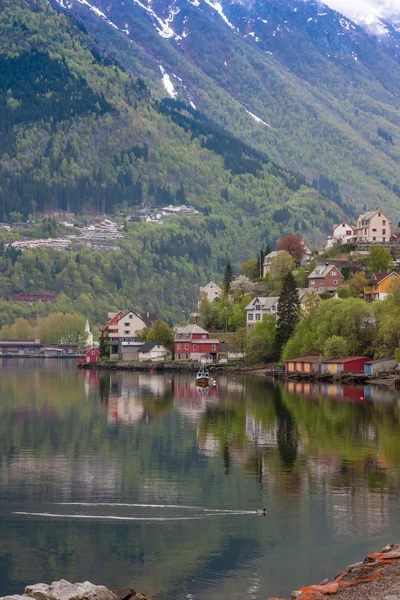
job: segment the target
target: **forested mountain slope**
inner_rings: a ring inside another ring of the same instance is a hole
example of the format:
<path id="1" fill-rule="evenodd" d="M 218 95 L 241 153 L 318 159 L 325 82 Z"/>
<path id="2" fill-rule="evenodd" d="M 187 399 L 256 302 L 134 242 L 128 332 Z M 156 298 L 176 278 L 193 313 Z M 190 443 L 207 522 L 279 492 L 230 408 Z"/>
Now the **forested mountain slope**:
<path id="1" fill-rule="evenodd" d="M 135 0 L 129 3 L 117 0 L 51 0 L 59 9 L 76 15 L 95 36 L 101 46 L 117 57 L 134 75 L 145 75 L 156 95 L 177 94 L 250 145 L 266 153 L 280 164 L 294 171 L 301 171 L 311 180 L 325 175 L 338 183 L 343 197 L 356 203 L 357 207 L 383 205 L 394 219 L 399 217 L 400 174 L 398 170 L 400 133 L 400 67 L 398 63 L 398 33 L 395 24 L 387 23 L 387 35 L 378 38 L 340 14 L 315 1 L 282 0 L 235 2 L 207 0 Z"/>
<path id="2" fill-rule="evenodd" d="M 110 213 L 144 202 L 155 205 L 185 201 L 198 209 L 200 214 L 193 218 L 182 217 L 164 225 L 132 223 L 118 252 L 100 256 L 90 249 L 76 254 L 72 252 L 56 260 L 50 251 L 44 251 L 38 260 L 32 250 L 17 256 L 0 253 L 0 295 L 6 299 L 16 292 L 29 290 L 62 292 L 75 302 L 84 294 L 84 303 L 101 303 L 104 318 L 107 306 L 153 310 L 162 316 L 173 318 L 195 304 L 199 285 L 220 274 L 229 258 L 237 265 L 284 232 L 295 230 L 303 233 L 311 243 L 316 243 L 328 229 L 331 221 L 352 212 L 352 206 L 344 204 L 334 184 L 324 180 L 316 183 L 324 195 L 306 185 L 302 176 L 289 173 L 269 160 L 267 156 L 228 134 L 192 108 L 177 102 L 160 102 L 152 98 L 145 81 L 134 78 L 100 50 L 93 38 L 72 17 L 57 13 L 45 0 L 0 0 L 0 39 L 0 221 L 12 212 L 29 213 L 58 209 Z"/>

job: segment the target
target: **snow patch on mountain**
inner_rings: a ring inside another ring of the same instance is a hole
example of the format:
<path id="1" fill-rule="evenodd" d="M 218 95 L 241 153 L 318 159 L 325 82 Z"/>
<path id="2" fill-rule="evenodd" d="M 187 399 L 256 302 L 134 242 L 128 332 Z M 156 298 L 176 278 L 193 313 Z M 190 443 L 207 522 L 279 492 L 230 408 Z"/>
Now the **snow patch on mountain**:
<path id="1" fill-rule="evenodd" d="M 171 98 L 176 98 L 178 94 L 177 93 L 172 82 L 171 78 L 162 65 L 159 65 L 160 70 L 162 75 L 162 80 L 164 87 Z"/>
<path id="2" fill-rule="evenodd" d="M 337 11 L 372 33 L 379 35 L 384 35 L 389 33 L 384 21 L 391 21 L 400 15 L 400 0 L 324 0 L 324 4 Z"/>
<path id="3" fill-rule="evenodd" d="M 224 21 L 232 30 L 236 32 L 237 28 L 233 25 L 230 22 L 223 12 L 221 3 L 210 0 L 205 0 L 206 3 L 217 12 Z"/>
<path id="4" fill-rule="evenodd" d="M 245 109 L 248 115 L 252 118 L 258 123 L 260 123 L 269 128 L 271 128 L 271 125 L 270 125 L 264 121 L 259 117 L 253 113 L 246 109 Z"/>
<path id="5" fill-rule="evenodd" d="M 171 26 L 173 24 L 174 18 L 180 11 L 180 9 L 170 10 L 168 18 L 165 20 L 161 19 L 150 7 L 145 5 L 139 0 L 132 0 L 147 12 L 152 18 L 155 22 L 154 25 L 157 31 L 161 37 L 166 38 L 171 38 L 177 40 L 181 40 L 181 36 L 175 33 L 175 32 Z"/>

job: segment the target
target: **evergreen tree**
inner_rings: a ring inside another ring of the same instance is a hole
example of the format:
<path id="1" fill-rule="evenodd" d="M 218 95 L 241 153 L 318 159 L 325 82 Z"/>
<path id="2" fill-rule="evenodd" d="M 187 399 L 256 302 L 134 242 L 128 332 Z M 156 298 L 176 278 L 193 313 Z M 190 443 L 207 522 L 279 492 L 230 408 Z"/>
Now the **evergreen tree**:
<path id="1" fill-rule="evenodd" d="M 229 261 L 226 266 L 223 279 L 225 291 L 226 295 L 229 292 L 230 286 L 233 279 L 234 278 L 233 271 L 230 261 Z"/>
<path id="2" fill-rule="evenodd" d="M 299 318 L 299 306 L 300 304 L 295 280 L 292 273 L 288 272 L 283 279 L 282 290 L 278 301 L 277 320 L 277 331 L 275 349 L 276 358 L 279 359 L 281 354 L 282 349 L 293 333 Z"/>

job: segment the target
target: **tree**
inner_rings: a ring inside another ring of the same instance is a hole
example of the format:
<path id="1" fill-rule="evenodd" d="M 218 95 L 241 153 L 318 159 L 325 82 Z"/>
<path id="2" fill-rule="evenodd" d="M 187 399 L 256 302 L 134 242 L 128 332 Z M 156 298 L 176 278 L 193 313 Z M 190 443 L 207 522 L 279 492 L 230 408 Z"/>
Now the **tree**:
<path id="1" fill-rule="evenodd" d="M 245 326 L 241 327 L 239 327 L 236 331 L 236 333 L 232 341 L 232 350 L 238 352 L 244 353 L 246 341 L 247 331 Z"/>
<path id="2" fill-rule="evenodd" d="M 349 296 L 354 297 L 360 297 L 363 295 L 364 289 L 368 283 L 368 280 L 366 276 L 364 271 L 363 271 L 352 274 L 349 278 L 346 283 L 341 286 L 341 289 L 348 290 Z"/>
<path id="3" fill-rule="evenodd" d="M 279 359 L 283 348 L 290 338 L 294 331 L 299 318 L 299 301 L 298 292 L 293 274 L 290 272 L 283 277 L 282 290 L 278 301 L 277 314 L 277 329 L 275 351 L 277 359 Z"/>
<path id="4" fill-rule="evenodd" d="M 231 281 L 230 288 L 231 293 L 236 297 L 242 297 L 246 294 L 250 293 L 254 290 L 255 284 L 249 278 L 244 275 L 240 275 Z"/>
<path id="5" fill-rule="evenodd" d="M 279 254 L 272 259 L 269 273 L 272 281 L 277 282 L 281 284 L 286 274 L 291 273 L 295 267 L 295 263 L 293 259 L 290 254 L 285 251 L 281 251 Z"/>
<path id="6" fill-rule="evenodd" d="M 256 259 L 251 259 L 242 264 L 242 273 L 252 281 L 256 281 L 254 280 L 261 276 L 262 276 L 262 268 L 260 272 L 260 261 Z"/>
<path id="7" fill-rule="evenodd" d="M 276 321 L 274 316 L 268 314 L 264 316 L 262 321 L 257 323 L 247 332 L 245 345 L 246 351 L 246 360 L 252 363 L 257 363 L 266 362 L 273 359 L 276 337 Z"/>
<path id="8" fill-rule="evenodd" d="M 308 293 L 301 307 L 301 314 L 303 318 L 309 317 L 319 304 L 320 304 L 321 300 L 320 296 L 314 291 Z"/>
<path id="9" fill-rule="evenodd" d="M 378 245 L 375 245 L 371 248 L 368 263 L 370 269 L 372 273 L 384 272 L 390 270 L 393 265 L 393 261 L 392 256 L 388 248 L 383 247 Z"/>
<path id="10" fill-rule="evenodd" d="M 231 283 L 234 277 L 233 270 L 230 262 L 229 260 L 226 266 L 223 279 L 225 294 L 229 293 Z"/>
<path id="11" fill-rule="evenodd" d="M 333 335 L 326 340 L 324 347 L 324 354 L 326 357 L 335 358 L 346 356 L 348 353 L 348 345 L 347 341 L 343 336 Z"/>
<path id="12" fill-rule="evenodd" d="M 296 263 L 299 264 L 305 253 L 305 247 L 302 239 L 298 236 L 291 234 L 287 234 L 282 237 L 278 241 L 276 245 L 276 250 L 281 251 L 281 250 L 285 251 L 290 254 Z"/>
<path id="13" fill-rule="evenodd" d="M 168 324 L 160 320 L 154 322 L 151 328 L 150 328 L 146 337 L 146 341 L 151 342 L 158 342 L 163 345 L 172 352 L 174 344 L 174 335 L 172 329 L 168 325 Z"/>

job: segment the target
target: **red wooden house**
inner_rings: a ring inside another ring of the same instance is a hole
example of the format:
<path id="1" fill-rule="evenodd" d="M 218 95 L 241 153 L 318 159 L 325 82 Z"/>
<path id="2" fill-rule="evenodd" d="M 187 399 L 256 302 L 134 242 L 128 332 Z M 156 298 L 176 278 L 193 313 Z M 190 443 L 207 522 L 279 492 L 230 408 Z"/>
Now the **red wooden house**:
<path id="1" fill-rule="evenodd" d="M 365 363 L 370 361 L 370 358 L 364 357 L 346 357 L 334 359 L 327 359 L 323 362 L 321 371 L 334 374 L 345 373 L 364 373 L 364 369 Z"/>
<path id="2" fill-rule="evenodd" d="M 210 334 L 206 331 L 197 325 L 188 325 L 188 326 L 177 329 L 174 341 L 175 351 L 175 359 L 183 361 L 200 361 L 206 356 L 211 357 L 214 361 L 218 359 L 220 348 L 220 342 L 216 339 L 210 339 Z"/>
<path id="3" fill-rule="evenodd" d="M 94 363 L 98 361 L 101 355 L 100 350 L 96 348 L 90 348 L 85 351 L 84 357 L 80 358 L 79 358 L 75 361 L 79 364 L 81 364 Z"/>

